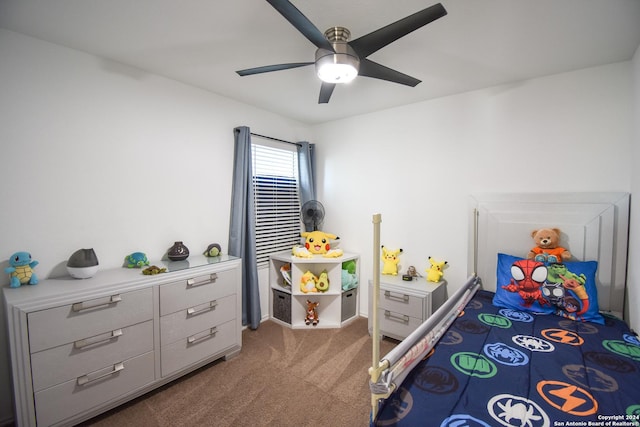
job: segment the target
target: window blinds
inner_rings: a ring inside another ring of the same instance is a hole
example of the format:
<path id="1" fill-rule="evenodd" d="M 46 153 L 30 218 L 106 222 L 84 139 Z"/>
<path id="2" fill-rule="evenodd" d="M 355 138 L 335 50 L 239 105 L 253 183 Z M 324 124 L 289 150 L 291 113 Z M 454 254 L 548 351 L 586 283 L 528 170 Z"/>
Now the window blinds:
<path id="1" fill-rule="evenodd" d="M 256 228 L 256 250 L 258 265 L 264 265 L 268 262 L 269 254 L 289 250 L 300 242 L 301 227 L 299 214 L 300 210 L 300 203 L 298 185 L 298 174 L 297 153 L 294 146 L 290 147 L 285 144 L 267 144 L 253 143 L 252 148 L 253 174 L 253 183 L 255 202 Z"/>

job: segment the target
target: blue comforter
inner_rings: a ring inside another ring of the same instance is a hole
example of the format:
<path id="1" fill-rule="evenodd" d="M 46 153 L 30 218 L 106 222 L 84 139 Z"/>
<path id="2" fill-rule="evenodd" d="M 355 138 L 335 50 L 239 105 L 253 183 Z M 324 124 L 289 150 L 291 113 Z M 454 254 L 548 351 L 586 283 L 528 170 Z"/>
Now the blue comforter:
<path id="1" fill-rule="evenodd" d="M 428 357 L 416 366 L 396 392 L 386 400 L 373 424 L 377 426 L 520 426 L 532 427 L 555 426 L 640 426 L 640 342 L 624 323 L 611 317 L 606 317 L 605 325 L 578 322 L 553 315 L 534 315 L 524 312 L 492 306 L 493 292 L 479 291 L 452 325 Z"/>

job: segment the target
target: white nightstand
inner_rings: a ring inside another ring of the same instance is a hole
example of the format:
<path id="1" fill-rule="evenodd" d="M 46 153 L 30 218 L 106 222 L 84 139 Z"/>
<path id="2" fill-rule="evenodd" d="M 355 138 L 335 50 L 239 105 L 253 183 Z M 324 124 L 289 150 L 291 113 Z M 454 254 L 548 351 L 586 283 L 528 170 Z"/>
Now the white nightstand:
<path id="1" fill-rule="evenodd" d="M 379 304 L 378 311 L 380 330 L 380 335 L 400 340 L 405 338 L 430 316 L 436 310 L 446 301 L 446 281 L 435 283 L 426 281 L 424 277 L 415 278 L 411 281 L 403 281 L 401 276 L 381 275 L 380 279 Z M 373 294 L 372 281 L 369 281 L 369 333 L 372 334 L 373 324 L 373 310 L 372 306 Z"/>

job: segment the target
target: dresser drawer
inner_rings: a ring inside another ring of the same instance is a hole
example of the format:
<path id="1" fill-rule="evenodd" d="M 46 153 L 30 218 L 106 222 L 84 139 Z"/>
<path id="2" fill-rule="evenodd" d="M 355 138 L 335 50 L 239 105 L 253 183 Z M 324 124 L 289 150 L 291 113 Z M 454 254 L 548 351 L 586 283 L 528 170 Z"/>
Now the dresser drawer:
<path id="1" fill-rule="evenodd" d="M 236 316 L 236 294 L 207 302 L 161 317 L 160 321 L 161 341 L 161 345 L 167 345 L 177 340 L 197 333 L 206 329 L 234 319 Z"/>
<path id="2" fill-rule="evenodd" d="M 379 298 L 379 307 L 396 313 L 401 313 L 407 316 L 422 319 L 423 317 L 424 298 L 419 297 L 398 291 L 390 290 L 380 289 Z"/>
<path id="3" fill-rule="evenodd" d="M 36 392 L 41 390 L 83 375 L 87 372 L 92 372 L 103 367 L 153 350 L 153 322 L 150 320 L 145 322 L 128 327 L 116 329 L 96 336 L 83 338 L 74 342 L 32 354 L 31 358 L 33 387 Z"/>
<path id="4" fill-rule="evenodd" d="M 207 301 L 211 301 L 237 292 L 237 288 L 236 269 L 231 269 L 183 280 L 178 282 L 171 283 L 160 286 L 160 315 L 162 316 L 197 305 Z"/>
<path id="5" fill-rule="evenodd" d="M 161 371 L 163 377 L 171 374 L 194 363 L 212 356 L 228 348 L 238 344 L 236 339 L 238 324 L 238 320 L 233 320 L 214 327 L 203 330 L 165 346 L 161 346 Z"/>
<path id="6" fill-rule="evenodd" d="M 84 338 L 98 335 L 106 332 L 152 319 L 153 315 L 153 300 L 151 287 L 142 290 L 115 294 L 102 298 L 80 301 L 74 304 L 28 313 L 30 352 L 34 353 L 46 349 L 73 342 Z"/>
<path id="7" fill-rule="evenodd" d="M 421 319 L 383 309 L 379 309 L 378 311 L 380 330 L 380 335 L 390 336 L 397 339 L 404 339 L 422 323 Z"/>
<path id="8" fill-rule="evenodd" d="M 111 400 L 122 396 L 154 381 L 154 352 L 149 352 L 142 355 L 124 361 L 120 363 L 107 366 L 100 370 L 92 372 L 86 377 L 82 376 L 50 388 L 34 393 L 35 400 L 37 423 L 41 425 L 49 425 L 63 420 Z"/>

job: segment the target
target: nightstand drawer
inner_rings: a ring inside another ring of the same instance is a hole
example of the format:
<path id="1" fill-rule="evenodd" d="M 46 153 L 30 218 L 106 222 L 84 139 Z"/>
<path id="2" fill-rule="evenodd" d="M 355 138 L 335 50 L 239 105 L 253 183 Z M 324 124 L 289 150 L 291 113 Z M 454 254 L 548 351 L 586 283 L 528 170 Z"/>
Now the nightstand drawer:
<path id="1" fill-rule="evenodd" d="M 407 316 L 422 319 L 423 317 L 424 298 L 417 297 L 400 291 L 380 289 L 379 298 L 379 308 L 385 309 L 392 312 L 401 313 Z"/>
<path id="2" fill-rule="evenodd" d="M 36 392 L 96 370 L 100 368 L 153 350 L 153 322 L 150 320 L 139 324 L 115 330 L 36 353 L 31 355 L 33 386 Z"/>
<path id="3" fill-rule="evenodd" d="M 420 277 L 410 281 L 405 281 L 399 276 L 384 276 L 380 278 L 378 297 L 378 306 L 375 312 L 378 316 L 379 322 L 379 335 L 391 337 L 397 339 L 404 339 L 432 314 L 445 300 L 446 292 L 445 282 L 431 283 Z M 373 334 L 373 320 L 371 315 L 374 311 L 373 302 L 373 283 L 370 281 L 369 304 L 369 331 Z"/>
<path id="4" fill-rule="evenodd" d="M 238 322 L 234 320 L 222 324 L 211 327 L 167 345 L 161 347 L 161 370 L 163 378 L 183 368 L 237 344 L 235 338 L 237 333 L 236 329 Z"/>
<path id="5" fill-rule="evenodd" d="M 140 388 L 155 380 L 154 367 L 154 352 L 149 352 L 140 356 L 111 365 L 50 388 L 34 393 L 38 425 L 51 425 L 103 403 L 116 398 Z"/>
<path id="6" fill-rule="evenodd" d="M 79 301 L 73 304 L 34 312 L 28 314 L 30 351 L 34 353 L 46 349 L 65 344 L 152 319 L 153 315 L 153 300 L 151 287 L 142 290 L 122 293 L 116 293 L 101 298 Z"/>
<path id="7" fill-rule="evenodd" d="M 213 326 L 219 325 L 235 318 L 236 314 L 236 295 L 230 295 L 223 298 L 210 301 L 161 317 L 160 323 L 161 337 L 161 345 L 164 346 L 182 338 L 189 336 Z"/>
<path id="8" fill-rule="evenodd" d="M 380 323 L 380 330 L 383 335 L 398 339 L 403 339 L 416 329 L 422 322 L 422 319 L 413 317 L 403 314 L 383 309 L 379 309 L 378 312 Z"/>
<path id="9" fill-rule="evenodd" d="M 204 302 L 214 300 L 237 292 L 236 286 L 237 282 L 236 275 L 237 269 L 231 269 L 200 276 L 195 276 L 192 278 L 160 286 L 160 315 L 162 316 L 200 304 Z"/>

